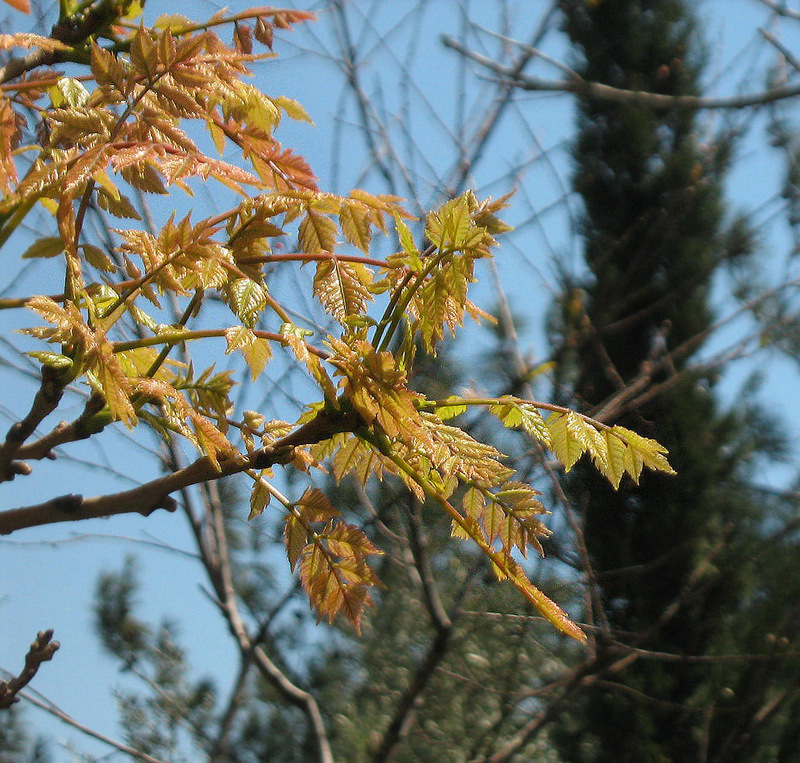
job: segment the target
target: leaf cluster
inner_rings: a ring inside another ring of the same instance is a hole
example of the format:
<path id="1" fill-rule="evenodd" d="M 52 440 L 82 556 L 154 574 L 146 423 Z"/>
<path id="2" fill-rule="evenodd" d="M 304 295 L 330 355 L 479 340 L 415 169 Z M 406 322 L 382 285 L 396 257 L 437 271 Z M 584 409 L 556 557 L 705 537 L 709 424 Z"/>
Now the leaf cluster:
<path id="1" fill-rule="evenodd" d="M 429 400 L 408 386 L 418 344 L 430 353 L 469 318 L 490 318 L 467 297 L 479 260 L 490 257 L 507 225 L 498 217 L 508 198 L 480 200 L 469 191 L 432 210 L 424 222 L 424 244 L 418 247 L 399 198 L 356 190 L 345 196 L 321 192 L 307 163 L 273 137 L 282 117 L 309 120 L 301 106 L 285 96 L 268 96 L 246 80 L 253 61 L 272 57 L 273 30 L 308 20 L 308 13 L 261 9 L 229 17 L 223 11 L 201 26 L 175 15 L 159 18 L 152 29 L 116 23 L 67 46 L 73 60 L 84 56 L 87 74 L 76 78 L 52 69 L 32 83 L 21 76 L 7 84 L 0 99 L 0 183 L 0 245 L 4 244 L 37 203 L 53 214 L 58 233 L 37 239 L 23 256 L 54 259 L 63 265 L 63 295 L 34 295 L 22 302 L 44 323 L 25 330 L 33 338 L 55 346 L 30 353 L 55 375 L 57 386 L 85 382 L 96 406 L 88 408 L 81 435 L 96 433 L 116 421 L 132 428 L 145 421 L 164 438 L 180 435 L 200 451 L 201 459 L 221 476 L 249 469 L 254 481 L 250 516 L 260 514 L 274 496 L 285 510 L 284 536 L 288 557 L 319 616 L 332 619 L 341 611 L 357 628 L 378 579 L 366 559 L 381 552 L 316 489 L 308 489 L 297 502 L 284 497 L 269 483 L 271 472 L 252 470 L 258 452 L 272 454 L 263 464 L 290 463 L 301 469 L 320 468 L 328 459 L 337 480 L 352 473 L 363 483 L 374 476 L 395 475 L 420 499 L 436 503 L 450 520 L 454 536 L 477 543 L 500 579 L 508 579 L 559 629 L 579 639 L 584 634 L 529 580 L 519 560 L 548 533 L 537 493 L 504 464 L 504 455 L 448 420 L 468 406 L 484 405 L 508 427 L 521 427 L 570 468 L 584 452 L 616 488 L 625 473 L 638 480 L 644 467 L 670 472 L 663 447 L 620 427 L 606 427 L 567 410 L 536 403 L 513 398 Z M 268 422 L 256 412 L 237 412 L 230 394 L 235 380 L 208 367 L 197 373 L 173 351 L 224 339 L 226 354 L 240 352 L 254 381 L 265 372 L 277 351 L 305 372 L 319 394 L 296 423 Z M 218 184 L 239 198 L 227 211 L 198 221 L 172 213 L 156 230 L 140 219 L 132 194 L 171 196 L 176 188 L 190 195 L 198 182 Z M 331 333 L 297 324 L 290 295 L 272 294 L 266 269 L 315 262 L 310 294 L 336 327 Z M 112 241 L 102 249 L 86 239 L 85 222 L 88 209 L 102 210 L 111 221 Z M 63 40 L 14 35 L 2 37 L 2 45 L 61 52 Z M 375 236 L 389 237 L 398 247 L 384 261 L 371 257 Z M 230 320 L 205 319 L 211 298 L 227 307 Z M 219 157 L 211 157 L 198 140 L 197 127 L 207 130 Z M 227 45 L 213 30 L 225 23 L 233 24 L 233 42 Z M 180 319 L 164 323 L 165 299 L 180 307 Z M 32 136 L 23 129 L 31 105 L 39 119 Z M 298 242 L 296 252 L 285 252 L 289 238 Z M 254 54 L 255 42 L 268 49 Z"/>

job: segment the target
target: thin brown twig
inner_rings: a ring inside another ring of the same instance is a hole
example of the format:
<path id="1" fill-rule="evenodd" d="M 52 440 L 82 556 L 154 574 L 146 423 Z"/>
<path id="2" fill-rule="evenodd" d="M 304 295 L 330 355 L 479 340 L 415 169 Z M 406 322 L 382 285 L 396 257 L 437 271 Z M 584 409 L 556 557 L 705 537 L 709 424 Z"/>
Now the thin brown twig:
<path id="1" fill-rule="evenodd" d="M 59 642 L 52 640 L 53 629 L 38 632 L 36 639 L 31 643 L 25 658 L 25 666 L 20 674 L 6 681 L 0 681 L 0 709 L 6 709 L 18 701 L 18 693 L 33 679 L 42 663 L 51 660 L 53 656 L 60 646 Z"/>
<path id="2" fill-rule="evenodd" d="M 21 698 L 85 734 L 94 738 L 132 757 L 145 763 L 164 763 L 166 762 L 137 750 L 113 739 L 79 722 L 49 702 L 44 702 L 32 696 L 28 693 L 22 693 Z"/>

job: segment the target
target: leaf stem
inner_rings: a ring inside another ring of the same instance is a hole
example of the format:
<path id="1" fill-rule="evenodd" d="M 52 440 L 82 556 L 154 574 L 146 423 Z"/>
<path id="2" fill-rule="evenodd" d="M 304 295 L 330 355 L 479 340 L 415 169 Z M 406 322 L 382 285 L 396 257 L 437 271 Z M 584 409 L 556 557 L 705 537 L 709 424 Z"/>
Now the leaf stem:
<path id="1" fill-rule="evenodd" d="M 409 272 L 392 296 L 377 327 L 373 342 L 379 351 L 387 347 L 415 291 L 423 283 L 425 278 L 434 269 L 445 253 L 431 259 L 426 268 L 418 276 L 416 283 L 411 287 L 410 283 L 416 274 Z M 421 258 L 430 257 L 437 248 L 431 243 L 421 255 Z M 387 335 L 383 337 L 384 330 L 390 325 Z"/>

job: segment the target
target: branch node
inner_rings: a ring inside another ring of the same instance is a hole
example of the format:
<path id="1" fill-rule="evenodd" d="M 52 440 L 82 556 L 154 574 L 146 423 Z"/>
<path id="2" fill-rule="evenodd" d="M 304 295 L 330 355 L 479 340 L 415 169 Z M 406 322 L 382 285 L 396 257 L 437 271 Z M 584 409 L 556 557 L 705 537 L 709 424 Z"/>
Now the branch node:
<path id="1" fill-rule="evenodd" d="M 157 510 L 163 509 L 169 512 L 173 512 L 177 510 L 178 506 L 178 501 L 168 494 L 165 495 L 148 507 L 144 507 L 139 513 L 143 516 L 148 517 Z"/>
<path id="2" fill-rule="evenodd" d="M 67 494 L 56 498 L 53 502 L 53 507 L 58 511 L 71 515 L 77 514 L 80 510 L 83 504 L 83 496 L 79 494 Z"/>
<path id="3" fill-rule="evenodd" d="M 11 461 L 6 470 L 6 480 L 11 481 L 18 475 L 27 476 L 31 474 L 32 470 L 31 466 L 27 463 L 22 461 Z"/>

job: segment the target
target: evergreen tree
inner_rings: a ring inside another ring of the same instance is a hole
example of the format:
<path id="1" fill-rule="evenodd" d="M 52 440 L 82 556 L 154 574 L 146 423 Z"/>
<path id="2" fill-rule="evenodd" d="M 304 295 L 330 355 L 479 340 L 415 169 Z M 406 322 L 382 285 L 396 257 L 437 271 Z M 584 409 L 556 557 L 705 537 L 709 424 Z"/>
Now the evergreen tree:
<path id="1" fill-rule="evenodd" d="M 584 200 L 582 231 L 590 277 L 565 300 L 565 339 L 560 349 L 562 382 L 569 383 L 585 410 L 659 440 L 668 447 L 678 476 L 645 475 L 638 486 L 627 480 L 617 491 L 599 482 L 581 465 L 568 482 L 574 503 L 582 509 L 583 528 L 603 611 L 596 616 L 599 676 L 561 728 L 560 748 L 567 761 L 673 761 L 715 759 L 715 730 L 728 722 L 724 711 L 710 716 L 703 712 L 719 702 L 715 692 L 735 681 L 741 667 L 735 661 L 716 672 L 706 663 L 636 658 L 626 667 L 605 675 L 601 669 L 621 656 L 620 643 L 656 654 L 709 655 L 723 640 L 728 650 L 746 648 L 735 635 L 742 622 L 732 616 L 746 605 L 754 582 L 744 549 L 755 547 L 760 505 L 742 487 L 756 445 L 769 441 L 769 425 L 754 411 L 721 412 L 713 394 L 713 378 L 690 369 L 689 363 L 712 321 L 708 295 L 715 271 L 740 248 L 725 248 L 721 183 L 730 146 L 723 139 L 713 149 L 700 145 L 694 112 L 684 109 L 656 110 L 637 104 L 612 104 L 580 99 L 573 184 Z M 626 89 L 676 95 L 698 94 L 702 49 L 690 8 L 681 0 L 620 0 L 598 3 L 562 1 L 568 33 L 580 60 L 578 72 L 584 79 Z"/>

